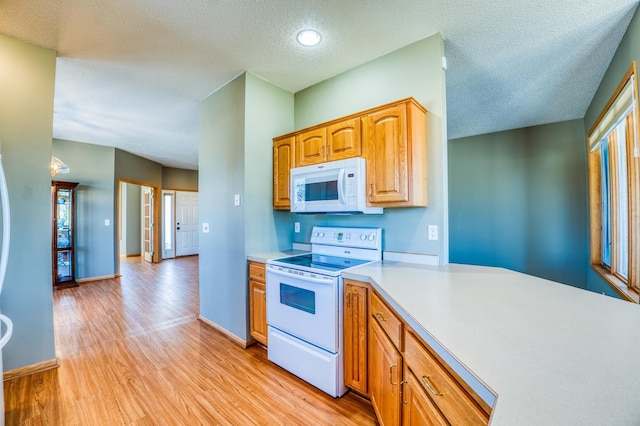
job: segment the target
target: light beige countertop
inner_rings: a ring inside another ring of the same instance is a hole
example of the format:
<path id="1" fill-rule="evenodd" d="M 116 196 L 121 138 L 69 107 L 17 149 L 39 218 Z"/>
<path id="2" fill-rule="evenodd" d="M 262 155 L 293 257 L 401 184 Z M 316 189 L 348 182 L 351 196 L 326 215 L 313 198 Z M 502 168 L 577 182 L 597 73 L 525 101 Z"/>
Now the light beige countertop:
<path id="1" fill-rule="evenodd" d="M 265 263 L 269 260 L 291 256 L 308 253 L 310 252 L 308 250 L 304 250 L 290 249 L 292 250 L 277 251 L 261 253 L 252 254 L 247 256 L 248 261 L 253 261 L 261 263 Z"/>
<path id="2" fill-rule="evenodd" d="M 497 396 L 490 421 L 490 425 L 640 425 L 640 367 L 636 364 L 640 358 L 640 306 L 584 290 L 504 269 L 465 265 L 426 266 L 404 263 L 383 261 L 342 272 L 344 277 L 369 282 L 427 342 L 434 344 L 437 352 L 446 351 L 445 357 L 457 371 L 461 366 L 471 373 L 462 376 L 476 391 L 481 381 Z M 493 402 L 491 393 L 480 389 L 479 393 L 489 403 Z"/>

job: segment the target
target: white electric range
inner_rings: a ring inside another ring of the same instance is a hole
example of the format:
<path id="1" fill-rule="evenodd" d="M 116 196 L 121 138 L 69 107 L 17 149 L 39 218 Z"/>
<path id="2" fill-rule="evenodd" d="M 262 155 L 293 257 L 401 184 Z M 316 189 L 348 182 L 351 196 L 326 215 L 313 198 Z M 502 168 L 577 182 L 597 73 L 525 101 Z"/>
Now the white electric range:
<path id="1" fill-rule="evenodd" d="M 268 335 L 268 359 L 334 397 L 339 397 L 346 392 L 343 374 L 343 335 L 343 286 L 342 271 L 382 259 L 382 229 L 374 228 L 316 227 L 312 231 L 311 241 L 312 247 L 311 253 L 266 261 L 266 288 Z"/>

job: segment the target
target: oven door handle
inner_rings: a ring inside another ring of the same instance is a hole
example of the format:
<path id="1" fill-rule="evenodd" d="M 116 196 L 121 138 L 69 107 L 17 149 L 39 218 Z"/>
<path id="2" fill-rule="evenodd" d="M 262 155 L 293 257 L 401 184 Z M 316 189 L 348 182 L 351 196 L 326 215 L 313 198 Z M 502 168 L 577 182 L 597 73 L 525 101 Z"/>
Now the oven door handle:
<path id="1" fill-rule="evenodd" d="M 267 273 L 291 278 L 295 278 L 309 282 L 320 284 L 331 285 L 334 283 L 334 279 L 323 279 L 315 278 L 307 276 L 301 276 L 294 274 L 273 269 L 267 269 Z"/>

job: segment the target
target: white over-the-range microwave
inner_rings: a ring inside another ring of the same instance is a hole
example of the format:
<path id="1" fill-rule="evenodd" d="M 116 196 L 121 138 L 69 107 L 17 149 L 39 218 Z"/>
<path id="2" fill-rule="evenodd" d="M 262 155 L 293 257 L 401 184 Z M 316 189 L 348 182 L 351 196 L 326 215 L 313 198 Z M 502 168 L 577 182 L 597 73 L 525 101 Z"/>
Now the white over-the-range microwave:
<path id="1" fill-rule="evenodd" d="M 369 207 L 366 203 L 366 164 L 364 158 L 352 158 L 290 169 L 290 187 L 291 211 L 298 213 L 363 214 L 382 214 L 384 209 L 377 207 Z"/>

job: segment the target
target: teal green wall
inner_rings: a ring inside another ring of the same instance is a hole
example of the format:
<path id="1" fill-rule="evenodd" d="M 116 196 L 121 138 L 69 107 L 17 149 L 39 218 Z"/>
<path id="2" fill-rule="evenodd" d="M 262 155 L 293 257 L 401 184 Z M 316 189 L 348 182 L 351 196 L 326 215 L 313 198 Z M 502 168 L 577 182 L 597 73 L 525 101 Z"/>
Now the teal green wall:
<path id="1" fill-rule="evenodd" d="M 272 154 L 272 136 L 292 130 L 293 96 L 249 74 L 245 73 L 212 94 L 201 103 L 199 158 L 199 179 L 200 221 L 210 223 L 210 233 L 201 233 L 200 248 L 200 315 L 243 340 L 248 340 L 248 295 L 246 257 L 249 252 L 276 250 L 287 237 L 278 234 L 285 226 L 281 224 L 283 215 L 271 210 Z M 233 203 L 234 194 L 241 194 L 241 206 L 235 207 Z M 291 216 L 285 213 L 285 221 Z"/>
<path id="2" fill-rule="evenodd" d="M 56 52 L 0 35 L 0 146 L 2 161 L 7 179 L 11 213 L 11 244 L 6 278 L 0 300 L 0 310 L 13 320 L 15 334 L 2 351 L 4 372 L 33 364 L 55 359 L 53 323 L 53 314 L 51 254 L 51 179 L 49 168 L 52 146 L 53 101 L 56 60 Z"/>
<path id="3" fill-rule="evenodd" d="M 198 170 L 192 170 L 182 169 L 167 167 L 162 167 L 162 188 L 165 189 L 191 191 L 198 191 Z"/>
<path id="4" fill-rule="evenodd" d="M 582 288 L 587 288 L 588 241 L 585 135 L 582 120 L 564 122 L 459 139 L 449 141 L 449 170 L 450 262 L 504 267 Z"/>
<path id="5" fill-rule="evenodd" d="M 112 254 L 115 249 L 115 242 L 112 238 L 114 224 L 113 207 L 115 194 L 113 183 L 114 155 L 114 148 L 62 140 L 53 139 L 53 154 L 61 159 L 70 169 L 70 173 L 54 176 L 55 180 L 78 182 L 76 190 L 76 277 L 80 279 L 97 277 L 112 276 L 116 268 Z M 111 222 L 109 226 L 104 226 L 107 219 Z"/>
<path id="6" fill-rule="evenodd" d="M 617 86 L 633 61 L 640 62 L 640 8 L 637 9 L 624 37 L 617 50 L 600 84 L 584 117 L 584 126 L 587 132 L 592 126 L 608 100 L 613 94 Z M 611 289 L 593 269 L 589 267 L 588 280 L 588 288 L 593 291 L 606 294 L 617 297 L 615 291 Z"/>
<path id="7" fill-rule="evenodd" d="M 296 215 L 295 220 L 301 222 L 301 233 L 294 235 L 294 242 L 309 242 L 312 225 L 371 226 L 384 228 L 384 249 L 388 250 L 439 255 L 441 263 L 447 263 L 448 257 L 447 155 L 445 74 L 441 67 L 441 59 L 444 55 L 443 39 L 438 33 L 427 38 L 385 55 L 295 94 L 295 129 L 302 128 L 411 96 L 415 98 L 429 111 L 427 115 L 427 130 L 428 208 L 401 208 L 385 209 L 384 215 L 356 216 Z M 436 241 L 427 241 L 427 229 L 430 224 L 438 225 L 440 239 Z"/>

